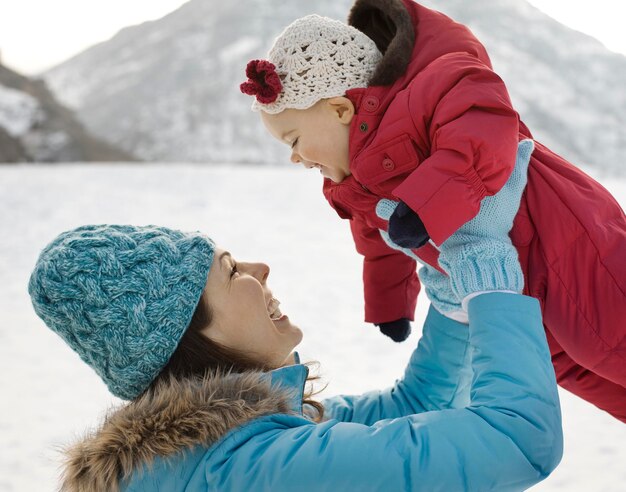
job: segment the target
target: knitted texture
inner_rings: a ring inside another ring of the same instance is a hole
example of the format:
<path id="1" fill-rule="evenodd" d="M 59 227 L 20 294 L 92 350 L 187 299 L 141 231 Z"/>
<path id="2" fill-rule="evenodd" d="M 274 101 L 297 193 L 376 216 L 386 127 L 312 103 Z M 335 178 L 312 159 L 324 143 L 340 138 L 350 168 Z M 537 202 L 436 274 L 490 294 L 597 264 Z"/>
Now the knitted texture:
<path id="1" fill-rule="evenodd" d="M 506 290 L 521 293 L 525 284 L 517 252 L 510 239 L 509 234 L 520 205 L 521 197 L 526 185 L 528 167 L 534 144 L 532 140 L 525 140 L 519 143 L 515 166 L 511 175 L 500 191 L 496 194 L 483 199 L 478 215 L 463 226 L 441 245 L 439 263 L 450 277 L 452 290 L 461 301 L 468 295 L 480 291 L 501 291 Z"/>
<path id="2" fill-rule="evenodd" d="M 393 213 L 400 202 L 387 199 L 382 199 L 377 202 L 376 208 L 376 213 L 378 217 L 384 220 L 388 221 L 393 214 Z"/>
<path id="3" fill-rule="evenodd" d="M 265 105 L 256 98 L 252 106 L 253 111 L 262 111 L 272 114 L 278 113 L 288 108 L 297 109 L 307 109 L 322 99 L 344 95 L 349 89 L 366 87 L 371 76 L 382 56 L 374 41 L 360 31 L 342 22 L 317 15 L 310 15 L 296 20 L 285 29 L 275 41 L 268 55 L 268 61 L 275 65 L 276 71 L 281 80 L 283 89 L 274 102 Z"/>
<path id="4" fill-rule="evenodd" d="M 94 369 L 114 395 L 131 401 L 145 390 L 166 364 L 175 350 L 191 319 L 205 286 L 214 255 L 214 243 L 201 233 L 186 233 L 156 226 L 91 225 L 64 232 L 51 242 L 41 253 L 29 280 L 29 292 L 35 310 L 39 317 Z"/>
<path id="5" fill-rule="evenodd" d="M 396 244 L 390 237 L 386 231 L 379 230 L 381 236 L 388 246 L 402 252 L 419 263 L 423 265 L 418 271 L 418 275 L 422 284 L 425 288 L 426 294 L 432 305 L 438 312 L 447 316 L 453 314 L 461 312 L 461 300 L 452 290 L 449 277 L 422 261 L 411 249 L 402 247 Z M 378 217 L 384 220 L 389 220 L 396 208 L 400 202 L 387 199 L 382 199 L 377 203 L 376 212 Z"/>
<path id="6" fill-rule="evenodd" d="M 446 316 L 453 313 L 460 313 L 462 310 L 461 301 L 451 288 L 451 282 L 449 277 L 443 274 L 437 269 L 426 264 L 418 270 L 418 274 L 420 281 L 425 288 L 426 295 L 435 309 L 440 313 Z M 455 316 L 451 319 L 457 319 Z"/>

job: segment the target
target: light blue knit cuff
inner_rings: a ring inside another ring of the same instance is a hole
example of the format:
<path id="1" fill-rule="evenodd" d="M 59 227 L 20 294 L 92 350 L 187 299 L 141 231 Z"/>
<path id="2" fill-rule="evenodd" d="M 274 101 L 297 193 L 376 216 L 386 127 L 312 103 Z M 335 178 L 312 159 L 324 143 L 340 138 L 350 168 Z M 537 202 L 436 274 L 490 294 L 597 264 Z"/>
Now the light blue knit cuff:
<path id="1" fill-rule="evenodd" d="M 499 291 L 506 290 L 521 293 L 524 285 L 524 279 L 516 250 L 510 241 L 502 240 L 478 240 L 469 237 L 456 246 L 442 249 L 438 262 L 449 275 L 452 290 L 459 299 L 463 299 L 470 294 L 481 291 Z"/>
<path id="2" fill-rule="evenodd" d="M 452 312 L 461 311 L 461 301 L 454 293 L 450 285 L 450 280 L 448 277 L 429 265 L 426 265 L 418 270 L 418 275 L 422 284 L 425 288 L 426 295 L 435 309 L 440 313 L 445 315 Z"/>

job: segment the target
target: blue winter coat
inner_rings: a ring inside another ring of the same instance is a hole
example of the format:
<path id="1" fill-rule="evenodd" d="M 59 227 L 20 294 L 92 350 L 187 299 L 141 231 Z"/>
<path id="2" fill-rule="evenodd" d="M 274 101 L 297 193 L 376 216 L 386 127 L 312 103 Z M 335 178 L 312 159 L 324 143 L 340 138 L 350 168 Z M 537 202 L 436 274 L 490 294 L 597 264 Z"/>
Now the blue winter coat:
<path id="1" fill-rule="evenodd" d="M 117 483 L 126 491 L 418 491 L 496 491 L 523 490 L 545 478 L 557 466 L 562 454 L 561 418 L 555 379 L 537 301 L 521 295 L 494 293 L 476 297 L 469 303 L 470 326 L 457 323 L 430 309 L 421 338 L 403 377 L 389 389 L 356 396 L 339 396 L 324 401 L 327 420 L 317 425 L 303 414 L 302 396 L 308 368 L 298 363 L 269 373 L 223 374 L 196 380 L 174 381 L 153 394 L 138 400 L 112 414 L 96 434 L 73 448 L 64 485 L 70 490 L 114 489 Z"/>

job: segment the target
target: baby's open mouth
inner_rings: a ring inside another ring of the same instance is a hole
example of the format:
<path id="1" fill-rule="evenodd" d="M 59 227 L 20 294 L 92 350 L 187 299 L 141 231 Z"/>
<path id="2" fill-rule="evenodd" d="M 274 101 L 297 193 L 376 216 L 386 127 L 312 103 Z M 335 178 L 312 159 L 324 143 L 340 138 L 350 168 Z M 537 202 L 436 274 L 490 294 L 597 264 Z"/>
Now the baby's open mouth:
<path id="1" fill-rule="evenodd" d="M 318 163 L 306 163 L 304 164 L 305 168 L 310 169 L 316 168 L 320 170 L 321 173 L 322 169 L 322 165 Z"/>

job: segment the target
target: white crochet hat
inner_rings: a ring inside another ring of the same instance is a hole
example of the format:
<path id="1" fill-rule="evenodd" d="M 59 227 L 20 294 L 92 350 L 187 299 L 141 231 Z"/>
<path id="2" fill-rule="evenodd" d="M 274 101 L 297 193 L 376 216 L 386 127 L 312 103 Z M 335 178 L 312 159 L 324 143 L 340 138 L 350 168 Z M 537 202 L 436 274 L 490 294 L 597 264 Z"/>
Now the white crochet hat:
<path id="1" fill-rule="evenodd" d="M 348 89 L 366 87 L 371 76 L 382 56 L 373 40 L 360 31 L 342 22 L 317 15 L 309 15 L 295 21 L 287 27 L 275 41 L 268 55 L 268 60 L 254 60 L 249 63 L 246 72 L 249 80 L 241 85 L 242 92 L 257 96 L 252 106 L 252 111 L 262 111 L 272 114 L 278 113 L 288 108 L 299 109 L 307 109 L 322 99 L 344 95 Z"/>

